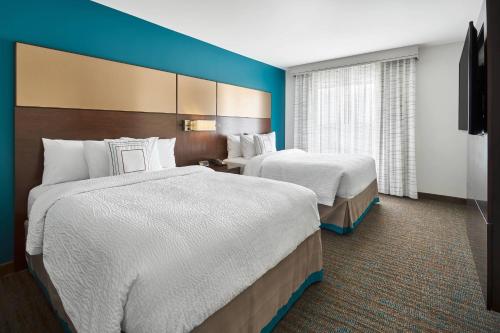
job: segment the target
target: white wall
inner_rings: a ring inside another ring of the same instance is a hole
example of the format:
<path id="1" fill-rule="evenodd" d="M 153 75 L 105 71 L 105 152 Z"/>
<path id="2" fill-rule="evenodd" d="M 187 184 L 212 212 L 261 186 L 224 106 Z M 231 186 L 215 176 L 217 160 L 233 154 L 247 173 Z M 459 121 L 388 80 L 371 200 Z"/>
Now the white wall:
<path id="1" fill-rule="evenodd" d="M 423 192 L 465 198 L 466 194 L 467 162 L 467 136 L 466 132 L 458 130 L 458 66 L 463 44 L 459 42 L 444 45 L 419 47 L 419 59 L 417 67 L 416 108 L 416 152 L 418 191 Z"/>
<path id="2" fill-rule="evenodd" d="M 449 44 L 433 46 L 421 46 L 418 50 L 419 60 L 417 66 L 416 111 L 416 143 L 418 191 L 422 192 L 466 198 L 467 150 L 467 136 L 465 132 L 458 131 L 458 66 L 463 43 L 458 42 Z M 287 69 L 286 86 L 286 148 L 293 147 L 293 85 L 292 74 L 296 72 L 317 69 L 317 64 L 308 64 Z M 402 49 L 397 52 L 414 52 L 412 48 Z M 352 60 L 354 64 L 358 62 L 357 58 Z M 381 55 L 387 57 L 386 53 Z"/>

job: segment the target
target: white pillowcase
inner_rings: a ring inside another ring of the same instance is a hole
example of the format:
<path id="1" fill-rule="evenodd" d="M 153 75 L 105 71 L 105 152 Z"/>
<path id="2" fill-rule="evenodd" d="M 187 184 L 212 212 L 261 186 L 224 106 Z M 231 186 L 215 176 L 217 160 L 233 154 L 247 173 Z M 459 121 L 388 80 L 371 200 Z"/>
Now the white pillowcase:
<path id="1" fill-rule="evenodd" d="M 241 157 L 242 153 L 240 143 L 240 136 L 238 135 L 227 135 L 227 144 L 228 158 L 232 158 Z"/>
<path id="2" fill-rule="evenodd" d="M 108 157 L 106 153 L 106 146 L 104 141 L 83 141 L 84 150 L 84 154 L 86 162 L 88 166 L 88 170 L 90 178 L 95 178 L 109 176 L 109 166 Z"/>
<path id="3" fill-rule="evenodd" d="M 42 180 L 42 184 L 46 185 L 78 180 L 89 179 L 89 174 L 87 164 L 84 157 L 84 147 L 82 141 L 70 140 L 54 140 L 42 138 L 44 149 L 44 167 Z"/>
<path id="4" fill-rule="evenodd" d="M 160 159 L 157 147 L 158 147 L 158 137 L 153 137 L 149 138 L 141 139 L 126 137 L 121 137 L 120 140 L 145 140 L 152 139 L 154 140 L 153 149 L 151 155 L 151 162 L 150 160 L 151 166 L 151 170 L 160 170 L 161 168 Z"/>
<path id="5" fill-rule="evenodd" d="M 152 170 L 155 170 L 171 168 L 176 166 L 175 157 L 175 148 L 176 138 L 168 139 L 161 139 L 155 138 L 157 139 L 152 157 Z M 123 137 L 120 139 L 127 139 L 136 140 L 133 138 Z M 154 139 L 153 137 L 149 139 Z M 142 139 L 137 139 L 138 140 Z"/>
<path id="6" fill-rule="evenodd" d="M 264 134 L 256 134 L 254 135 L 254 139 L 255 151 L 257 155 L 259 155 L 270 152 L 276 152 L 276 139 L 275 132 L 270 132 L 272 133 Z"/>
<path id="7" fill-rule="evenodd" d="M 162 168 L 166 169 L 167 168 L 171 168 L 176 167 L 175 154 L 175 149 L 176 137 L 171 139 L 159 139 L 157 143 L 157 149 L 159 157 L 159 161 Z"/>
<path id="8" fill-rule="evenodd" d="M 106 152 L 108 157 L 109 169 L 110 175 L 117 175 L 136 172 L 140 172 L 157 170 L 161 168 L 159 164 L 157 148 L 157 143 L 158 137 L 143 139 L 132 139 L 128 138 L 115 140 L 104 140 L 106 147 Z M 156 155 L 156 161 L 153 159 Z"/>
<path id="9" fill-rule="evenodd" d="M 253 157 L 256 155 L 254 143 L 254 139 L 253 134 L 241 134 L 240 136 L 240 140 L 241 152 L 243 157 L 248 159 Z"/>

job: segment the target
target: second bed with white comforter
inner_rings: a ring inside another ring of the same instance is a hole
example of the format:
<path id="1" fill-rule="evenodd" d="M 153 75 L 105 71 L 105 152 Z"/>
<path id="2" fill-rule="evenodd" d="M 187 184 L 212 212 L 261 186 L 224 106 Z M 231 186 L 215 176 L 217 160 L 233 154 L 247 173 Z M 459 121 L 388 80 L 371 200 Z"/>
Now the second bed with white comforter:
<path id="1" fill-rule="evenodd" d="M 162 171 L 85 180 L 60 185 L 40 194 L 31 207 L 26 251 L 32 255 L 43 253 L 44 265 L 60 296 L 67 313 L 78 332 L 185 332 L 190 331 L 244 290 L 293 251 L 305 239 L 319 229 L 319 220 L 316 195 L 308 189 L 292 184 L 214 172 L 206 168 L 194 166 Z"/>
<path id="2" fill-rule="evenodd" d="M 304 186 L 314 191 L 320 204 L 332 206 L 336 196 L 348 199 L 353 197 L 360 193 L 377 178 L 374 158 L 359 154 L 326 154 L 310 153 L 297 149 L 290 149 L 265 154 L 254 157 L 248 160 L 244 167 L 244 174 L 250 176 L 263 177 L 292 183 Z"/>

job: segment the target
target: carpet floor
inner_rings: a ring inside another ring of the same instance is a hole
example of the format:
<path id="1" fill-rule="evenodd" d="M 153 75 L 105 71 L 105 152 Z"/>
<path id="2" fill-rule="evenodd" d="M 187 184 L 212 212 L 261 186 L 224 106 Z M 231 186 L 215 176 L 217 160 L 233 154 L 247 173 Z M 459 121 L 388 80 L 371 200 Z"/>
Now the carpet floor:
<path id="1" fill-rule="evenodd" d="M 327 231 L 322 232 L 325 280 L 308 288 L 299 300 L 276 328 L 276 332 L 500 332 L 500 314 L 486 311 L 466 232 L 465 220 L 467 206 L 430 200 L 413 200 L 382 196 L 380 205 L 375 205 L 365 219 L 352 234 L 340 236 Z M 0 278 L 0 332 L 62 332 L 61 328 L 43 295 L 27 271 Z"/>
<path id="2" fill-rule="evenodd" d="M 352 234 L 340 236 L 326 231 L 322 232 L 325 280 L 310 287 L 276 328 L 275 332 L 491 332 L 500 332 L 500 314 L 485 310 L 485 306 L 466 232 L 467 206 L 432 200 L 413 200 L 382 196 L 380 205 L 375 205 L 365 219 Z"/>

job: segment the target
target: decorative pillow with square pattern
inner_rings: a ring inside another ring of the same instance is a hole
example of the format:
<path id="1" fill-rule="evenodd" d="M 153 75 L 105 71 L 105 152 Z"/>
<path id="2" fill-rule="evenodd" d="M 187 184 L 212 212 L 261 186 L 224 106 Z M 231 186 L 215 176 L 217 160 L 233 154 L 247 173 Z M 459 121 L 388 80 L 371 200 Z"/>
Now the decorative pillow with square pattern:
<path id="1" fill-rule="evenodd" d="M 155 167 L 153 163 L 153 155 L 156 151 L 155 149 L 159 138 L 155 137 L 154 138 L 140 139 L 132 139 L 128 138 L 113 140 L 105 140 L 106 150 L 108 157 L 110 171 L 110 175 L 117 175 L 136 172 L 141 172 L 155 170 Z"/>
<path id="2" fill-rule="evenodd" d="M 259 155 L 270 152 L 276 152 L 276 141 L 275 132 L 270 132 L 272 133 L 264 134 L 256 134 L 254 135 L 254 139 L 255 151 L 256 155 Z"/>

